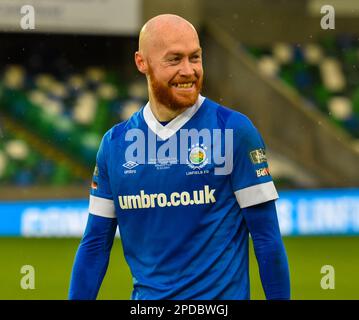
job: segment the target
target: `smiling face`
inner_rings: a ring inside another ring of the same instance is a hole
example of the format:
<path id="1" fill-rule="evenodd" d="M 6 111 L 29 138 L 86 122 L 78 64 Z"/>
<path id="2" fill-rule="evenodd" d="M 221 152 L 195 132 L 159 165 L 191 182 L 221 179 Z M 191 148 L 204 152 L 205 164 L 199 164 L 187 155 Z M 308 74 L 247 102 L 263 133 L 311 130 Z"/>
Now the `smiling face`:
<path id="1" fill-rule="evenodd" d="M 140 50 L 136 54 L 136 63 L 139 70 L 146 74 L 148 81 L 150 98 L 161 105 L 173 110 L 181 110 L 189 107 L 195 104 L 202 87 L 203 78 L 202 53 L 197 33 L 191 24 L 185 20 L 175 16 L 166 20 L 167 16 L 161 21 L 155 21 L 154 25 L 146 25 L 144 33 L 140 39 Z"/>

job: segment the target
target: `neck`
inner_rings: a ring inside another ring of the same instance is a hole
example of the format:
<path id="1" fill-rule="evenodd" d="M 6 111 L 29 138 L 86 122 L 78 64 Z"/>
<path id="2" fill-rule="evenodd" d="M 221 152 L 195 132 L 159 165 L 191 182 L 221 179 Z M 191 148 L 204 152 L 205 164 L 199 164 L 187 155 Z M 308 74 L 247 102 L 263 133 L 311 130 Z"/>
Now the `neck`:
<path id="1" fill-rule="evenodd" d="M 182 113 L 187 109 L 186 107 L 176 110 L 171 109 L 167 106 L 160 103 L 150 94 L 149 99 L 151 110 L 156 119 L 161 122 L 170 121 L 175 118 Z"/>

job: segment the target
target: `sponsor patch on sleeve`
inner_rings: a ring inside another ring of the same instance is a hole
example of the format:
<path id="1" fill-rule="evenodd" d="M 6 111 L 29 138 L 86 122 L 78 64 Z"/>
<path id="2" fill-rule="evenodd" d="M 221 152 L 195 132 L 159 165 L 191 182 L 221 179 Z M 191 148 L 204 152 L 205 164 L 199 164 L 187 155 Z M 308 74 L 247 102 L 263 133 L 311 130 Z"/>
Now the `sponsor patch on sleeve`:
<path id="1" fill-rule="evenodd" d="M 99 171 L 98 168 L 97 163 L 94 169 L 93 176 L 91 184 L 91 189 L 96 190 L 97 190 L 98 186 L 98 184 L 96 180 L 98 180 Z"/>
<path id="2" fill-rule="evenodd" d="M 261 168 L 256 170 L 256 173 L 258 178 L 264 176 L 266 176 L 270 175 L 269 170 L 269 169 L 265 167 L 266 168 Z"/>
<path id="3" fill-rule="evenodd" d="M 98 168 L 97 163 L 94 169 L 93 176 L 96 177 L 97 177 L 99 172 L 98 173 Z"/>
<path id="4" fill-rule="evenodd" d="M 97 190 L 98 186 L 97 182 L 93 181 L 92 180 L 91 187 L 93 190 Z"/>
<path id="5" fill-rule="evenodd" d="M 258 149 L 254 150 L 249 153 L 250 157 L 251 160 L 253 164 L 260 164 L 264 162 L 267 162 L 267 159 L 266 154 L 264 149 Z"/>

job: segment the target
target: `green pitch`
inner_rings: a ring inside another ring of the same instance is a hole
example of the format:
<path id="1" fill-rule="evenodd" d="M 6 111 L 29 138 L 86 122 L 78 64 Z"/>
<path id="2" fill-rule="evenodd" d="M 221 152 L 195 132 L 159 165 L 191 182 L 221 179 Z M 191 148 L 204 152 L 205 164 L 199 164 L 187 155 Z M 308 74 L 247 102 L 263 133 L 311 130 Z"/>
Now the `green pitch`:
<path id="1" fill-rule="evenodd" d="M 0 272 L 0 299 L 67 299 L 67 294 L 73 260 L 80 239 L 35 239 L 13 238 L 0 238 L 1 267 Z M 292 237 L 284 239 L 290 265 L 292 292 L 292 299 L 359 299 L 359 237 Z M 129 299 L 131 291 L 131 276 L 123 257 L 120 240 L 116 239 L 112 252 L 109 268 L 98 297 L 100 299 Z M 259 278 L 257 265 L 251 248 L 251 293 L 252 299 L 263 299 L 264 297 Z M 335 269 L 335 290 L 323 290 L 320 285 L 321 279 L 324 275 L 320 273 L 322 265 L 332 265 Z M 21 278 L 25 276 L 19 272 L 23 265 L 32 265 L 35 269 L 35 289 L 23 290 L 20 285 Z"/>

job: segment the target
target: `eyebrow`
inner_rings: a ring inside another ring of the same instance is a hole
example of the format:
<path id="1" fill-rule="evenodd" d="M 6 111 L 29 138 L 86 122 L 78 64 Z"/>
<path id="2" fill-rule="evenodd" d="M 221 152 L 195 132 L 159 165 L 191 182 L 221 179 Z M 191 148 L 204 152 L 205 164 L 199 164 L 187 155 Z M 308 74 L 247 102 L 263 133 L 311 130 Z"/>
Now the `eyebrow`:
<path id="1" fill-rule="evenodd" d="M 175 55 L 179 56 L 178 55 L 182 56 L 183 54 L 183 52 L 177 51 L 169 51 L 163 56 L 166 57 L 171 55 Z M 202 48 L 199 48 L 194 51 L 190 53 L 190 55 L 197 54 L 195 53 L 200 53 L 202 52 Z"/>

